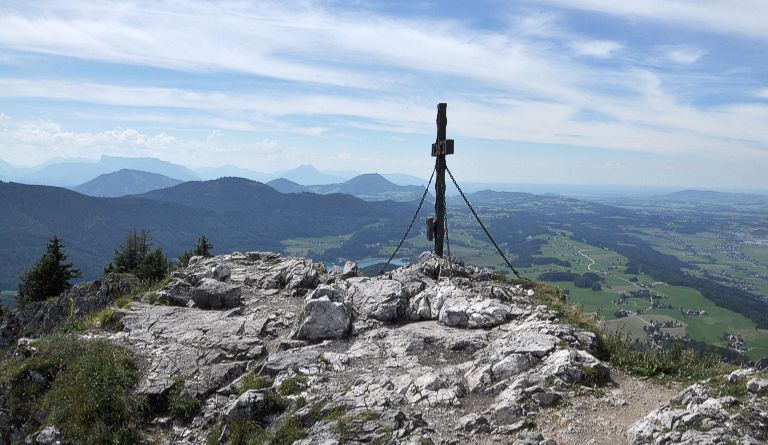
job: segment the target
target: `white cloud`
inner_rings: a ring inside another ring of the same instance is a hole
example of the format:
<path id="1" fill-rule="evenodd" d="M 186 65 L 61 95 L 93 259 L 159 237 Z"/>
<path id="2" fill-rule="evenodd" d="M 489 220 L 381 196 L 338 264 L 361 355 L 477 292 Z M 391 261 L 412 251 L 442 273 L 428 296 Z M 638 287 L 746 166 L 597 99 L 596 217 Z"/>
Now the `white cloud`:
<path id="1" fill-rule="evenodd" d="M 766 99 L 768 99 L 768 88 L 764 88 L 756 92 L 756 96 L 759 97 Z"/>
<path id="2" fill-rule="evenodd" d="M 766 151 L 758 148 L 768 139 L 768 105 L 731 105 L 702 110 L 677 100 L 666 92 L 659 76 L 647 71 L 637 71 L 629 74 L 637 85 L 637 97 L 629 104 L 622 98 L 591 95 L 574 96 L 557 102 L 526 99 L 455 97 L 449 100 L 450 130 L 452 135 L 469 138 L 547 143 L 655 153 L 688 153 L 716 157 L 748 156 L 761 159 L 768 158 Z M 348 116 L 357 118 L 351 122 L 339 121 L 336 129 L 361 128 L 390 133 L 398 132 L 431 135 L 434 128 L 426 123 L 434 120 L 434 103 L 415 104 L 399 97 L 380 99 L 367 97 L 345 98 L 328 95 L 299 96 L 212 91 L 200 92 L 178 89 L 139 87 L 54 81 L 49 82 L 0 79 L 0 97 L 53 97 L 63 100 L 80 100 L 101 104 L 134 107 L 171 107 L 256 117 L 281 123 L 285 131 L 315 133 L 304 122 L 313 120 L 313 116 Z M 111 138 L 132 141 L 134 146 L 146 145 L 158 137 L 140 136 L 126 130 L 116 131 L 106 132 Z M 610 122 L 585 121 L 574 117 L 583 109 L 589 109 L 613 117 Z M 34 136 L 40 127 L 50 128 L 37 138 L 54 143 L 50 134 L 67 134 L 53 122 L 35 124 Z M 94 135 L 85 133 L 67 136 L 88 144 Z M 302 123 L 287 124 L 280 119 L 304 115 Z"/>
<path id="3" fill-rule="evenodd" d="M 696 48 L 688 46 L 665 46 L 660 48 L 666 59 L 679 64 L 691 64 L 696 62 L 702 58 L 706 53 L 706 51 Z"/>
<path id="4" fill-rule="evenodd" d="M 503 31 L 480 30 L 455 21 L 399 18 L 357 11 L 329 11 L 325 2 L 169 2 L 127 1 L 119 3 L 72 0 L 9 3 L 0 14 L 0 46 L 19 53 L 63 56 L 101 62 L 165 68 L 196 73 L 194 80 L 215 73 L 237 73 L 250 80 L 230 89 L 208 85 L 196 89 L 195 80 L 175 84 L 166 77 L 142 77 L 140 85 L 112 84 L 106 81 L 0 78 L 0 98 L 33 98 L 64 102 L 81 118 L 118 121 L 124 128 L 100 133 L 68 131 L 52 122 L 35 122 L 23 136 L 21 126 L 13 130 L 30 145 L 58 144 L 64 147 L 85 146 L 84 153 L 97 152 L 99 145 L 122 144 L 138 149 L 152 147 L 167 153 L 183 153 L 185 143 L 203 159 L 213 159 L 204 149 L 236 159 L 236 151 L 274 157 L 300 153 L 271 143 L 274 134 L 289 133 L 326 139 L 348 137 L 359 143 L 361 130 L 429 136 L 433 131 L 435 101 L 450 103 L 450 133 L 459 137 L 508 141 L 519 141 L 655 153 L 701 154 L 721 159 L 740 155 L 765 161 L 768 136 L 768 106 L 728 104 L 701 110 L 668 89 L 665 77 L 640 64 L 638 70 L 631 62 L 633 47 L 611 40 L 592 40 L 563 26 L 560 15 L 547 12 L 524 15 Z M 712 22 L 703 7 L 690 0 L 633 2 L 590 0 L 548 0 L 563 6 L 695 25 L 707 22 L 707 28 L 730 33 L 741 13 L 726 14 L 723 25 Z M 665 48 L 665 56 L 679 63 L 693 63 L 704 55 L 700 49 L 682 46 Z M 221 132 L 247 132 L 256 142 L 234 143 Z M 587 121 L 574 118 L 585 109 L 612 119 Z M 288 81 L 275 88 L 264 87 L 262 76 Z M 201 131 L 211 134 L 189 141 L 180 131 Z M 718 0 L 708 3 L 714 9 L 738 9 Z M 167 133 L 138 129 L 148 121 Z M 603 64 L 591 58 L 604 58 L 623 55 Z M 692 19 L 680 12 L 689 7 Z M 755 27 L 748 35 L 762 35 Z"/>
<path id="5" fill-rule="evenodd" d="M 590 41 L 572 42 L 571 45 L 576 54 L 601 58 L 607 58 L 613 56 L 613 54 L 624 46 L 620 43 L 608 40 L 592 40 Z"/>
<path id="6" fill-rule="evenodd" d="M 654 0 L 632 1 L 602 0 L 543 0 L 543 2 L 569 9 L 577 9 L 611 14 L 622 17 L 647 19 L 681 25 L 698 30 L 704 29 L 732 35 L 737 35 L 764 40 L 768 38 L 768 27 L 765 22 L 768 15 L 768 3 L 764 0 Z"/>
<path id="7" fill-rule="evenodd" d="M 97 159 L 103 154 L 122 156 L 152 155 L 186 164 L 221 165 L 226 159 L 230 162 L 240 160 L 244 151 L 252 155 L 281 155 L 285 149 L 277 140 L 269 139 L 246 143 L 229 141 L 222 132 L 215 130 L 206 137 L 195 139 L 181 139 L 163 132 L 155 134 L 147 134 L 132 128 L 119 128 L 98 132 L 80 132 L 68 131 L 55 122 L 38 120 L 34 121 L 15 120 L 3 112 L 0 116 L 4 124 L 0 127 L 0 159 L 7 160 L 20 165 L 33 165 L 50 159 L 54 152 L 56 157 Z"/>

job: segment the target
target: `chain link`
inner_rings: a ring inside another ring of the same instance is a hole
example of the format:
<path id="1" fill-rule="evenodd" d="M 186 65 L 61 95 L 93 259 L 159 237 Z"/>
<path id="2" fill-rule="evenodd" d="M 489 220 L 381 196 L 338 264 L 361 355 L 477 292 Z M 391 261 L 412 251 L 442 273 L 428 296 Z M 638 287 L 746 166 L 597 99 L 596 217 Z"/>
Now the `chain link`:
<path id="1" fill-rule="evenodd" d="M 453 263 L 451 257 L 451 251 L 449 237 L 448 219 L 447 206 L 445 196 L 443 196 L 444 219 L 445 237 L 446 244 L 449 263 L 449 282 L 453 277 Z"/>
<path id="2" fill-rule="evenodd" d="M 405 233 L 394 251 L 389 258 L 384 267 L 380 270 L 379 275 L 383 275 L 389 266 L 391 262 L 397 254 L 405 241 L 415 222 L 425 201 L 425 199 L 429 192 L 429 188 L 435 175 L 436 167 L 432 173 L 422 196 L 419 204 L 415 213 L 412 218 L 408 227 Z"/>
<path id="3" fill-rule="evenodd" d="M 526 278 L 521 277 L 517 270 L 512 265 L 494 239 L 478 215 L 449 169 L 445 167 L 451 179 L 473 215 L 497 251 L 504 260 L 506 264 L 518 279 L 529 281 L 531 281 Z"/>

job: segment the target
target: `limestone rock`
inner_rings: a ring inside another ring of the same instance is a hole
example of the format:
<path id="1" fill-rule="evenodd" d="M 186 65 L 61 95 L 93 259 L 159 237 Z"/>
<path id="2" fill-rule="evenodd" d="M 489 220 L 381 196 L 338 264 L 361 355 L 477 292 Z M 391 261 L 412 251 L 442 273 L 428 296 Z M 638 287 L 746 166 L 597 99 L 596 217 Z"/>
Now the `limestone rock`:
<path id="1" fill-rule="evenodd" d="M 469 318 L 467 312 L 470 307 L 470 304 L 468 300 L 462 296 L 454 296 L 449 298 L 442 304 L 439 315 L 439 321 L 443 324 L 454 327 L 468 327 Z"/>
<path id="2" fill-rule="evenodd" d="M 341 270 L 340 278 L 347 279 L 359 276 L 358 266 L 355 262 L 351 261 L 346 261 L 342 271 Z"/>
<path id="3" fill-rule="evenodd" d="M 337 286 L 321 285 L 306 296 L 306 302 L 304 309 L 305 318 L 297 332 L 297 338 L 311 340 L 333 339 L 344 338 L 351 330 L 352 314 L 344 300 L 343 290 Z"/>
<path id="4" fill-rule="evenodd" d="M 369 317 L 376 320 L 387 322 L 395 322 L 406 314 L 406 302 L 401 282 L 387 279 L 351 278 L 348 282 L 347 298 L 357 311 L 361 317 Z"/>
<path id="5" fill-rule="evenodd" d="M 194 288 L 191 293 L 191 299 L 195 302 L 196 306 L 205 309 L 225 309 L 239 306 L 242 289 L 238 286 L 233 285 L 221 282 L 211 278 L 204 278 L 197 287 Z"/>
<path id="6" fill-rule="evenodd" d="M 637 416 L 633 399 L 619 387 L 601 386 L 610 378 L 607 366 L 595 357 L 598 344 L 595 334 L 563 322 L 555 311 L 534 302 L 530 288 L 491 279 L 492 272 L 425 253 L 416 262 L 376 278 L 357 277 L 353 263 L 329 272 L 311 261 L 268 252 L 235 253 L 208 258 L 194 258 L 160 293 L 158 304 L 136 302 L 122 312 L 125 329 L 119 332 L 93 331 L 77 335 L 107 339 L 130 348 L 138 357 L 142 370 L 136 391 L 149 400 L 162 400 L 173 386 L 183 382 L 183 391 L 203 402 L 199 412 L 186 419 L 164 417 L 147 426 L 157 443 L 204 444 L 212 431 L 221 431 L 221 441 L 230 440 L 235 419 L 254 417 L 266 431 L 274 431 L 285 422 L 299 422 L 307 435 L 296 444 L 459 444 L 464 443 L 553 444 L 541 434 L 542 421 L 564 406 L 574 407 L 590 399 L 595 410 L 623 410 Z M 625 432 L 632 444 L 768 443 L 768 418 L 764 375 L 754 370 L 734 372 L 727 377 L 739 397 L 724 396 L 709 382 L 698 382 L 637 422 Z M 0 438 L 16 442 L 39 438 L 44 416 L 28 427 L 19 427 L 9 414 L 7 385 L 0 385 Z M 75 293 L 79 310 L 102 307 L 115 299 L 105 293 L 121 286 L 82 284 Z M 33 326 L 55 325 L 70 306 L 48 305 L 30 318 Z M 36 354 L 34 339 L 19 341 L 12 357 L 21 362 Z M 626 427 L 611 424 L 611 432 L 623 434 Z M 31 372 L 26 376 L 33 382 L 46 379 Z"/>
<path id="7" fill-rule="evenodd" d="M 263 391 L 259 390 L 248 390 L 227 405 L 226 406 L 223 411 L 224 418 L 228 420 L 232 420 L 245 417 L 263 410 L 266 403 Z"/>
<path id="8" fill-rule="evenodd" d="M 762 379 L 757 378 L 750 380 L 747 384 L 747 389 L 749 392 L 759 394 L 768 392 L 768 379 Z"/>

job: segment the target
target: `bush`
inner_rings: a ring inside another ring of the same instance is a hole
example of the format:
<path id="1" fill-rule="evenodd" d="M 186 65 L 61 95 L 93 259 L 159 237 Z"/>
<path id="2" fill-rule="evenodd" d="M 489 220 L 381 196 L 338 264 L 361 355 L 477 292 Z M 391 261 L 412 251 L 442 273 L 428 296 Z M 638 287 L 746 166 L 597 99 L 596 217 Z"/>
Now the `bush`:
<path id="1" fill-rule="evenodd" d="M 22 272 L 18 286 L 18 303 L 22 306 L 35 301 L 43 301 L 50 297 L 58 296 L 72 287 L 71 281 L 82 276 L 81 272 L 70 263 L 66 263 L 67 256 L 60 238 L 54 236 L 47 244 L 45 252 L 36 264 Z"/>
<path id="2" fill-rule="evenodd" d="M 62 430 L 67 442 L 77 445 L 104 444 L 133 444 L 139 440 L 138 425 L 143 404 L 132 392 L 139 377 L 137 362 L 129 350 L 103 340 L 85 340 L 76 336 L 59 334 L 41 339 L 35 343 L 36 353 L 18 364 L 13 357 L 0 362 L 0 383 L 7 383 L 10 387 L 9 406 L 14 419 L 35 424 L 40 420 L 56 425 Z M 35 413 L 40 409 L 45 415 L 45 419 L 38 419 Z"/>

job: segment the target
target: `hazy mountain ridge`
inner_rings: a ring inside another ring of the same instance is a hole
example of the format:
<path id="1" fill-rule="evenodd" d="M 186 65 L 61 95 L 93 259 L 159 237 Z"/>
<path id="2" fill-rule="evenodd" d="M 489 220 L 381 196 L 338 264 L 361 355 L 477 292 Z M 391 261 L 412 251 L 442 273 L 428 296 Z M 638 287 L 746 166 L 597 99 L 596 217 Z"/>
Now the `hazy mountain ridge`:
<path id="1" fill-rule="evenodd" d="M 265 184 L 269 186 L 282 193 L 300 193 L 309 191 L 307 186 L 305 186 L 284 178 L 279 178 L 270 181 Z"/>
<path id="2" fill-rule="evenodd" d="M 73 190 L 86 195 L 96 197 L 117 197 L 145 193 L 153 190 L 165 188 L 177 185 L 184 182 L 164 175 L 135 170 L 124 169 L 118 171 L 101 175 L 94 179 L 85 183 L 72 188 Z"/>
<path id="3" fill-rule="evenodd" d="M 410 201 L 419 199 L 425 189 L 421 186 L 402 186 L 392 183 L 381 174 L 362 174 L 342 183 L 323 185 L 315 185 L 305 186 L 285 178 L 279 178 L 266 184 L 283 193 L 294 193 L 309 192 L 322 194 L 337 193 L 349 194 L 368 201 L 379 200 Z"/>
<path id="4" fill-rule="evenodd" d="M 29 184 L 62 186 L 73 187 L 92 180 L 101 175 L 125 169 L 137 170 L 166 176 L 184 181 L 198 179 L 197 175 L 191 170 L 180 165 L 150 157 L 139 158 L 110 156 L 104 155 L 98 160 L 93 161 L 85 160 L 63 160 L 33 168 L 14 168 L 3 175 L 7 179 L 11 179 L 17 182 Z"/>
<path id="5" fill-rule="evenodd" d="M 149 230 L 156 243 L 172 258 L 193 246 L 200 234 L 209 235 L 218 249 L 281 250 L 281 240 L 294 237 L 334 235 L 353 232 L 371 224 L 393 218 L 404 219 L 411 210 L 408 205 L 389 202 L 367 202 L 348 195 L 282 194 L 263 184 L 241 179 L 226 179 L 206 182 L 189 182 L 143 195 L 117 198 L 99 198 L 86 196 L 64 188 L 0 182 L 0 208 L 4 209 L 0 222 L 0 289 L 16 288 L 19 271 L 38 259 L 47 240 L 55 234 L 63 238 L 66 247 L 76 265 L 84 270 L 86 280 L 95 278 L 112 258 L 112 254 L 126 232 L 134 228 Z"/>

